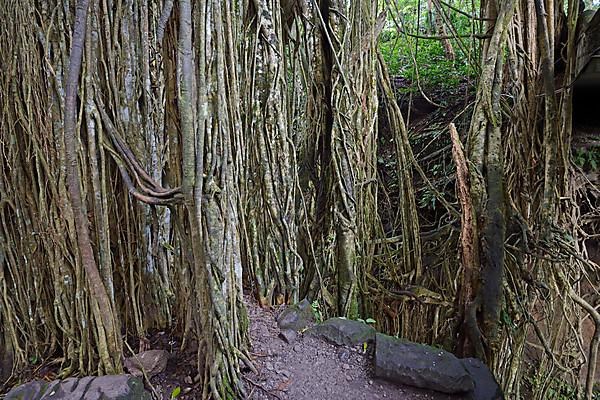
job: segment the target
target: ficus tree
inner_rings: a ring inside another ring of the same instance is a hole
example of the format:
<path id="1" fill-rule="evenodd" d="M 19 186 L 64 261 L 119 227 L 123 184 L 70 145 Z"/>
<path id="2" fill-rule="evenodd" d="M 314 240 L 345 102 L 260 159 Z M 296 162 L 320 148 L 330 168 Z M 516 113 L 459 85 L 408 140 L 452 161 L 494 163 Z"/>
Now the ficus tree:
<path id="1" fill-rule="evenodd" d="M 40 360 L 61 359 L 60 375 L 120 373 L 122 356 L 145 349 L 145 337 L 152 328 L 169 329 L 197 351 L 197 378 L 203 382 L 201 398 L 244 397 L 240 364 L 249 364 L 245 302 L 254 297 L 263 308 L 307 298 L 320 304 L 326 315 L 374 317 L 380 330 L 484 359 L 495 372 L 509 396 L 544 398 L 558 381 L 579 384 L 578 370 L 589 365 L 583 395 L 591 399 L 599 333 L 586 349 L 581 346 L 581 320 L 590 318 L 599 332 L 600 318 L 586 291 L 595 267 L 586 257 L 584 245 L 591 225 L 578 221 L 589 185 L 575 184 L 576 172 L 568 160 L 572 132 L 572 86 L 577 74 L 578 1 L 412 1 L 387 2 L 338 0 L 166 0 L 154 2 L 96 0 L 28 1 L 0 3 L 2 26 L 0 37 L 0 339 L 0 376 Z M 440 40 L 457 58 L 480 54 L 471 69 L 478 72 L 477 87 L 462 117 L 446 131 L 456 168 L 456 193 L 446 193 L 429 180 L 430 170 L 414 150 L 414 140 L 405 123 L 384 60 L 378 53 L 378 35 L 389 30 L 412 44 L 410 58 L 417 62 L 420 40 Z M 441 205 L 433 220 L 419 212 L 415 182 L 425 185 Z M 541 362 L 528 368 L 522 361 L 526 348 L 542 348 Z M 419 30 L 429 11 L 436 16 L 426 36 Z M 409 8 L 418 12 L 413 18 L 401 14 Z M 415 33 L 405 21 L 415 22 Z M 384 155 L 394 162 L 380 163 Z"/>

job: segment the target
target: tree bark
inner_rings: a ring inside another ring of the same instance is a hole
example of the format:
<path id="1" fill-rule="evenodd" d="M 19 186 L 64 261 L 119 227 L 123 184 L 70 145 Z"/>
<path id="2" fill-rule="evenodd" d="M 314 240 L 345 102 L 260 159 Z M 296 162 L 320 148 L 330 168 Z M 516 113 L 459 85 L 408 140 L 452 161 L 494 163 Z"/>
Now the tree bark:
<path id="1" fill-rule="evenodd" d="M 80 187 L 82 180 L 79 170 L 77 152 L 79 137 L 76 131 L 78 126 L 76 120 L 77 94 L 85 37 L 87 13 L 89 2 L 86 0 L 81 0 L 77 2 L 75 22 L 73 30 L 72 42 L 64 104 L 64 136 L 67 172 L 67 183 L 76 226 L 78 244 L 81 256 L 81 261 L 85 269 L 87 280 L 94 297 L 92 301 L 97 302 L 97 306 L 93 307 L 98 325 L 99 339 L 106 337 L 106 352 L 100 355 L 107 373 L 118 373 L 122 369 L 120 358 L 121 351 L 120 334 L 116 317 L 112 305 L 96 263 L 90 237 L 86 208 L 82 195 Z M 101 344 L 100 348 L 105 348 Z"/>

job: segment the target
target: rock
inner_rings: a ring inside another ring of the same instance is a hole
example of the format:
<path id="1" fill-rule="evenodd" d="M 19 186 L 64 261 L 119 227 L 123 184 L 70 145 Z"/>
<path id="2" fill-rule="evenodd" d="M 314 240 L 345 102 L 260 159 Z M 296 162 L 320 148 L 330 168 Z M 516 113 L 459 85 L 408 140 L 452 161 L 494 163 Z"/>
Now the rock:
<path id="1" fill-rule="evenodd" d="M 340 361 L 344 362 L 348 362 L 350 358 L 350 351 L 346 348 L 341 348 L 339 352 L 338 353 L 338 357 Z"/>
<path id="2" fill-rule="evenodd" d="M 141 379 L 128 375 L 109 375 L 100 377 L 69 378 L 64 380 L 56 380 L 50 383 L 43 381 L 33 381 L 14 388 L 6 395 L 5 400 L 38 400 L 50 398 L 56 400 L 70 400 L 75 399 L 98 400 L 151 400 L 151 395 L 145 390 Z"/>
<path id="3" fill-rule="evenodd" d="M 397 383 L 428 389 L 451 394 L 473 391 L 474 387 L 473 380 L 459 359 L 449 352 L 424 345 L 406 341 L 378 333 L 376 337 L 375 370 L 375 376 Z"/>
<path id="4" fill-rule="evenodd" d="M 504 400 L 503 392 L 489 369 L 481 360 L 474 358 L 468 358 L 460 360 L 464 367 L 471 376 L 475 386 L 474 390 L 468 394 L 467 400 Z"/>
<path id="5" fill-rule="evenodd" d="M 289 371 L 282 369 L 283 370 L 278 370 L 277 373 L 287 378 L 288 378 L 292 375 L 291 374 Z"/>
<path id="6" fill-rule="evenodd" d="M 314 314 L 310 303 L 305 299 L 294 305 L 288 307 L 284 310 L 281 313 L 277 318 L 277 322 L 278 326 L 282 331 L 287 330 L 293 330 L 297 332 L 304 329 L 314 322 Z"/>
<path id="7" fill-rule="evenodd" d="M 169 356 L 169 352 L 162 350 L 149 350 L 137 354 L 124 360 L 124 367 L 126 367 L 130 374 L 139 377 L 143 376 L 144 372 L 149 378 L 162 372 L 165 370 Z"/>
<path id="8" fill-rule="evenodd" d="M 297 337 L 297 333 L 295 330 L 289 329 L 284 329 L 286 330 L 282 330 L 279 334 L 279 337 L 287 343 L 289 344 L 293 343 L 296 339 Z"/>
<path id="9" fill-rule="evenodd" d="M 317 325 L 310 329 L 310 334 L 319 337 L 337 345 L 355 346 L 367 342 L 374 342 L 376 329 L 362 322 L 340 318 L 332 318 L 318 325 Z"/>
<path id="10" fill-rule="evenodd" d="M 33 400 L 40 399 L 46 392 L 50 387 L 55 387 L 58 381 L 51 382 L 39 381 L 33 381 L 21 385 L 10 390 L 7 394 L 5 399 Z M 52 392 L 52 390 L 48 390 L 48 394 Z"/>

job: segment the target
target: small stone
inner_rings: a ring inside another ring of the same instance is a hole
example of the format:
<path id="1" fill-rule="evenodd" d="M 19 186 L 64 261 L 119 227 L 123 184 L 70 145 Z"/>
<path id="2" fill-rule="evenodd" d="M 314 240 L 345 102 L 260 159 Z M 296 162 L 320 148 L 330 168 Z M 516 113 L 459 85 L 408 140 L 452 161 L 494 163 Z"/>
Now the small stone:
<path id="1" fill-rule="evenodd" d="M 266 362 L 265 364 L 265 368 L 269 371 L 273 371 L 274 369 L 273 364 L 270 362 Z"/>
<path id="2" fill-rule="evenodd" d="M 305 298 L 300 303 L 287 307 L 277 318 L 277 324 L 279 328 L 283 330 L 288 329 L 299 331 L 305 328 L 314 322 L 314 316 L 311 305 Z"/>
<path id="3" fill-rule="evenodd" d="M 285 342 L 289 344 L 293 343 L 297 338 L 297 334 L 295 330 L 289 329 L 284 329 L 279 333 L 279 337 Z"/>
<path id="4" fill-rule="evenodd" d="M 193 382 L 192 378 L 191 376 L 187 376 L 184 378 L 184 382 L 187 384 L 192 384 Z"/>
<path id="5" fill-rule="evenodd" d="M 370 379 L 368 382 L 369 385 L 372 385 L 373 383 L 372 379 L 371 381 Z"/>
<path id="6" fill-rule="evenodd" d="M 351 381 L 353 378 L 351 376 L 347 375 L 346 376 L 346 380 Z"/>
<path id="7" fill-rule="evenodd" d="M 278 371 L 279 374 L 285 376 L 283 377 L 289 378 L 290 376 L 291 375 L 289 371 L 285 370 L 282 370 Z"/>
<path id="8" fill-rule="evenodd" d="M 350 358 L 350 353 L 348 349 L 344 348 L 342 348 L 338 353 L 338 358 L 343 362 L 347 362 Z"/>
<path id="9" fill-rule="evenodd" d="M 346 363 L 344 363 L 343 365 L 342 363 L 342 367 L 344 370 L 348 370 L 350 369 L 350 365 Z"/>
<path id="10" fill-rule="evenodd" d="M 298 344 L 297 344 L 293 346 L 293 350 L 298 353 L 301 352 L 302 349 L 300 345 Z"/>

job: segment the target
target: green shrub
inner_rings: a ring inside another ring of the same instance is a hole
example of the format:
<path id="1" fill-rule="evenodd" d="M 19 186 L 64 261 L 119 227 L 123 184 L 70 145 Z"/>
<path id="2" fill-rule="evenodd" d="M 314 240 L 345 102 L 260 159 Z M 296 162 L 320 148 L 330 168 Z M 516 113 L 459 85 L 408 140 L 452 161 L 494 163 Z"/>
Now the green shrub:
<path id="1" fill-rule="evenodd" d="M 474 43 L 469 39 L 463 39 L 463 51 L 459 45 L 459 39 L 449 39 L 455 54 L 455 60 L 450 60 L 446 56 L 442 40 L 417 38 L 399 31 L 398 27 L 423 36 L 435 36 L 435 33 L 427 32 L 428 21 L 427 2 L 421 2 L 421 10 L 419 24 L 417 24 L 417 0 L 401 0 L 397 2 L 398 17 L 390 16 L 387 27 L 379 38 L 379 48 L 391 75 L 399 75 L 415 83 L 418 77 L 422 88 L 426 90 L 443 89 L 454 89 L 467 78 L 472 78 L 476 76 L 476 66 L 470 61 L 477 60 L 476 56 L 478 43 Z M 470 34 L 473 29 L 470 18 L 452 11 L 449 16 L 458 34 L 462 36 Z M 465 11 L 470 8 L 471 3 L 462 5 Z"/>

